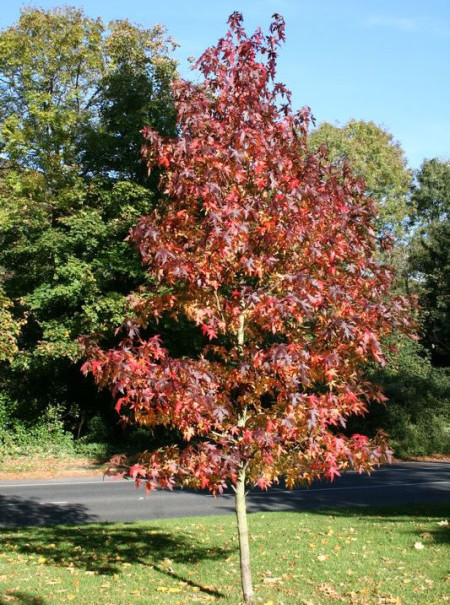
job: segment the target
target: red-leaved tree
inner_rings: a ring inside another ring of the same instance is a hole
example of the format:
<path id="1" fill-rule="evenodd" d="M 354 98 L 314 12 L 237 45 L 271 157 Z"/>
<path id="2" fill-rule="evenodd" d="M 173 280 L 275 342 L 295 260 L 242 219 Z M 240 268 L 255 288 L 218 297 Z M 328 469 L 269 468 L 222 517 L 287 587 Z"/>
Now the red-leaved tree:
<path id="1" fill-rule="evenodd" d="M 231 484 L 235 491 L 244 600 L 253 601 L 245 497 L 246 486 L 269 487 L 283 477 L 288 488 L 324 477 L 332 479 L 343 470 L 368 471 L 390 456 L 382 434 L 372 441 L 361 435 L 344 436 L 347 417 L 365 412 L 369 400 L 384 400 L 383 394 L 363 377 L 362 367 L 371 361 L 383 363 L 382 338 L 395 329 L 409 330 L 408 301 L 389 297 L 392 271 L 380 262 L 374 226 L 374 205 L 364 194 L 364 184 L 353 177 L 347 167 L 330 167 L 324 152 L 308 154 L 306 140 L 311 117 L 309 107 L 293 113 L 288 89 L 275 81 L 277 49 L 284 38 L 284 19 L 275 14 L 267 37 L 258 30 L 250 37 L 243 31 L 241 14 L 232 14 L 227 35 L 204 53 L 196 65 L 204 77 L 201 85 L 179 80 L 174 87 L 178 112 L 178 137 L 167 141 L 146 127 L 144 153 L 148 166 L 162 169 L 161 188 L 167 202 L 150 216 L 142 218 L 130 236 L 150 273 L 162 286 L 154 292 L 132 297 L 134 318 L 127 323 L 128 333 L 117 349 L 106 351 L 90 344 L 83 372 L 91 372 L 100 386 L 110 386 L 117 399 L 116 411 L 128 408 L 136 422 L 148 426 L 162 425 L 176 430 L 184 442 L 144 454 L 126 472 L 149 490 L 177 485 L 208 489 L 215 495 Z M 158 334 L 146 340 L 140 336 L 142 326 L 167 314 L 193 321 L 205 336 L 202 354 L 192 358 L 172 358 Z"/>

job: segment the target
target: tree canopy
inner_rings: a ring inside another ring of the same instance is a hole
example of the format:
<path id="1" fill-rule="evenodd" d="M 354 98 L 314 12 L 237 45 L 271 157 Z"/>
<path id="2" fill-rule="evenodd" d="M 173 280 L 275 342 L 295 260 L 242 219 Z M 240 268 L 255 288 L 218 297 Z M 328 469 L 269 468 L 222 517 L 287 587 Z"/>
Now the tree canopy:
<path id="1" fill-rule="evenodd" d="M 17 318 L 26 317 L 19 339 L 20 351 L 12 368 L 6 372 L 12 397 L 27 400 L 38 398 L 42 407 L 52 398 L 62 402 L 73 398 L 81 378 L 70 368 L 79 351 L 78 336 L 87 332 L 99 332 L 111 338 L 115 327 L 125 316 L 126 295 L 146 279 L 136 254 L 124 240 L 139 216 L 148 212 L 156 202 L 155 188 L 141 159 L 142 127 L 148 123 L 165 134 L 172 134 L 175 125 L 171 83 L 176 74 L 171 52 L 174 44 L 160 25 L 146 30 L 125 21 L 116 21 L 106 25 L 100 19 L 87 18 L 80 9 L 66 8 L 51 10 L 25 8 L 17 24 L 0 33 L 0 202 L 0 265 L 3 269 L 5 296 L 15 305 L 7 309 Z M 44 391 L 36 395 L 39 384 Z"/>
<path id="2" fill-rule="evenodd" d="M 135 315 L 124 324 L 125 336 L 119 347 L 104 351 L 95 344 L 86 344 L 89 358 L 83 369 L 93 375 L 100 386 L 110 386 L 117 397 L 116 410 L 144 426 L 166 426 L 173 430 L 175 439 L 159 450 L 142 454 L 138 462 L 125 471 L 151 489 L 179 484 L 221 492 L 227 484 L 235 487 L 244 600 L 252 601 L 245 505 L 246 483 L 266 488 L 283 477 L 289 487 L 325 476 L 332 479 L 345 469 L 369 470 L 390 456 L 382 434 L 372 441 L 359 434 L 345 435 L 347 418 L 366 411 L 369 400 L 383 400 L 383 394 L 363 376 L 365 362 L 383 363 L 382 338 L 395 330 L 410 330 L 407 299 L 388 295 L 393 278 L 391 270 L 379 260 L 374 229 L 375 206 L 348 167 L 331 164 L 323 153 L 309 152 L 307 140 L 311 116 L 309 108 L 292 111 L 289 91 L 275 79 L 278 48 L 284 39 L 284 20 L 275 14 L 267 37 L 259 29 L 250 37 L 243 31 L 241 14 L 232 14 L 227 35 L 203 54 L 196 65 L 204 79 L 199 85 L 180 80 L 174 86 L 179 136 L 169 139 L 146 127 L 144 156 L 152 169 L 163 169 L 160 185 L 166 203 L 141 220 L 131 235 L 149 275 L 160 283 L 157 291 L 138 293 L 130 299 Z M 148 324 L 168 315 L 188 319 L 204 336 L 203 346 L 196 355 L 178 357 L 166 347 L 158 334 L 147 335 Z"/>
<path id="3" fill-rule="evenodd" d="M 424 311 L 424 343 L 431 351 L 434 361 L 440 365 L 450 366 L 450 207 L 450 161 L 426 160 L 417 172 L 411 201 L 416 209 L 413 219 L 414 229 L 411 237 L 408 267 L 409 271 L 410 287 L 417 291 Z"/>

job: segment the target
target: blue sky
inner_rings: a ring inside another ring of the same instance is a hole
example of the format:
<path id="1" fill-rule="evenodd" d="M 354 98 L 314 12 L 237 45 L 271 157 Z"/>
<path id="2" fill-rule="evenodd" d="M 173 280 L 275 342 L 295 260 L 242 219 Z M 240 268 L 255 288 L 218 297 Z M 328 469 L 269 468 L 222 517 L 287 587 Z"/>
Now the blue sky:
<path id="1" fill-rule="evenodd" d="M 317 120 L 343 124 L 351 118 L 373 121 L 390 131 L 402 146 L 412 168 L 417 168 L 425 158 L 438 157 L 445 159 L 450 157 L 450 0 L 314 0 L 129 0 L 90 0 L 22 2 L 11 0 L 0 7 L 0 29 L 17 22 L 22 6 L 33 5 L 46 8 L 68 4 L 83 7 L 87 15 L 105 20 L 126 18 L 146 26 L 162 23 L 181 46 L 176 53 L 182 76 L 191 77 L 186 57 L 199 55 L 225 33 L 227 17 L 235 10 L 243 12 L 246 29 L 252 32 L 260 24 L 265 31 L 274 12 L 282 14 L 286 21 L 287 41 L 280 54 L 278 78 L 292 90 L 294 107 L 310 105 Z"/>

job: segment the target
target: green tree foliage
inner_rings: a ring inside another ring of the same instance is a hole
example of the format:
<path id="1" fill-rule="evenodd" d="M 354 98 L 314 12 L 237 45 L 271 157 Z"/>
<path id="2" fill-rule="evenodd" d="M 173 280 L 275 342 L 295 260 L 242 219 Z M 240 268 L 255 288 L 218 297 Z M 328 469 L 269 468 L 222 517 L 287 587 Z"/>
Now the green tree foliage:
<path id="1" fill-rule="evenodd" d="M 450 366 L 450 161 L 441 161 L 433 159 L 424 162 L 416 175 L 416 182 L 413 189 L 411 202 L 417 210 L 413 218 L 414 228 L 410 243 L 409 266 L 409 285 L 418 292 L 420 301 L 424 311 L 424 344 L 431 352 L 433 361 L 439 365 Z"/>
<path id="2" fill-rule="evenodd" d="M 85 18 L 80 10 L 72 9 L 49 11 L 24 9 L 18 23 L 2 32 L 0 39 L 0 149 L 14 164 L 41 171 L 52 190 L 63 180 L 66 184 L 76 177 L 76 140 L 80 123 L 88 121 L 91 112 L 90 108 L 97 92 L 95 83 L 100 80 L 105 67 L 100 50 L 104 28 L 101 22 Z"/>
<path id="3" fill-rule="evenodd" d="M 170 55 L 173 45 L 162 27 L 143 29 L 122 20 L 105 25 L 100 19 L 90 19 L 79 9 L 65 8 L 56 10 L 24 9 L 18 23 L 0 33 L 0 154 L 0 264 L 6 276 L 4 281 L 5 297 L 15 302 L 15 308 L 4 307 L 5 318 L 27 316 L 19 339 L 20 351 L 11 367 L 2 374 L 3 389 L 11 393 L 31 411 L 34 406 L 37 411 L 50 404 L 66 403 L 65 410 L 91 404 L 92 394 L 73 364 L 78 352 L 78 338 L 81 333 L 94 332 L 111 336 L 114 327 L 124 319 L 126 295 L 146 279 L 133 248 L 123 240 L 140 215 L 147 214 L 157 200 L 140 161 L 140 129 L 147 124 L 167 135 L 174 132 L 174 114 L 171 96 L 171 82 L 175 75 L 175 64 Z"/>
<path id="4" fill-rule="evenodd" d="M 390 133 L 372 122 L 350 120 L 345 126 L 339 127 L 326 122 L 320 124 L 311 135 L 311 146 L 315 148 L 324 145 L 331 160 L 335 162 L 347 161 L 355 174 L 364 180 L 367 194 L 377 201 L 381 228 L 386 229 L 396 235 L 402 235 L 408 212 L 407 201 L 411 177 L 403 150 Z"/>
<path id="5" fill-rule="evenodd" d="M 371 409 L 369 417 L 364 421 L 374 429 L 381 427 L 391 435 L 392 445 L 399 455 L 411 454 L 419 455 L 450 451 L 449 430 L 450 377 L 447 370 L 436 365 L 448 365 L 450 335 L 449 294 L 449 246 L 450 170 L 448 162 L 441 162 L 435 159 L 425 162 L 415 176 L 414 186 L 410 186 L 411 174 L 407 169 L 403 151 L 388 132 L 372 123 L 353 120 L 342 128 L 326 123 L 320 125 L 311 135 L 313 148 L 324 145 L 333 162 L 347 161 L 355 172 L 365 180 L 367 193 L 377 199 L 380 215 L 379 228 L 388 230 L 398 238 L 390 258 L 397 271 L 396 289 L 401 292 L 413 292 L 418 294 L 421 308 L 419 319 L 422 338 L 420 343 L 406 342 L 400 335 L 392 342 L 396 351 L 390 354 L 387 369 L 378 372 L 375 378 L 383 387 L 390 401 L 389 406 L 378 405 Z"/>
<path id="6" fill-rule="evenodd" d="M 400 335 L 394 342 L 396 351 L 390 354 L 390 364 L 375 377 L 383 387 L 390 401 L 389 407 L 377 406 L 372 409 L 369 421 L 373 428 L 381 426 L 391 435 L 393 447 L 399 455 L 425 455 L 450 452 L 450 335 L 450 225 L 449 220 L 450 198 L 450 163 L 433 159 L 425 161 L 415 175 L 415 181 L 408 201 L 411 213 L 407 243 L 398 248 L 403 255 L 401 268 L 404 279 L 399 279 L 398 286 L 418 295 L 420 304 L 419 325 L 420 342 L 406 342 Z"/>
<path id="7" fill-rule="evenodd" d="M 450 160 L 442 161 L 435 158 L 433 159 L 424 161 L 421 167 L 417 172 L 415 176 L 416 181 L 412 190 L 412 201 L 415 212 L 412 216 L 413 223 L 418 223 L 424 225 L 428 225 L 437 221 L 441 222 L 450 220 Z"/>
<path id="8" fill-rule="evenodd" d="M 158 131 L 167 136 L 175 135 L 174 125 L 176 117 L 172 102 L 171 83 L 173 79 L 173 63 L 169 62 L 166 56 L 158 56 L 163 30 L 158 26 L 151 30 L 139 30 L 125 21 L 110 23 L 111 33 L 106 45 L 111 57 L 110 69 L 102 81 L 102 94 L 98 104 L 99 118 L 96 122 L 90 122 L 82 136 L 81 147 L 83 169 L 88 173 L 100 174 L 106 178 L 112 174 L 118 179 L 130 179 L 137 183 L 148 184 L 147 167 L 141 160 L 142 138 L 140 132 L 144 124 L 152 124 Z"/>
<path id="9" fill-rule="evenodd" d="M 362 421 L 351 424 L 351 430 L 364 430 L 373 435 L 381 426 L 389 434 L 391 446 L 397 456 L 421 456 L 439 453 L 450 454 L 450 369 L 433 367 L 430 354 L 421 343 L 407 339 L 398 334 L 391 341 L 395 349 L 387 353 L 387 363 L 384 368 L 372 371 L 371 376 L 374 381 L 382 385 L 385 393 L 389 400 L 388 405 L 380 404 L 373 404 L 367 417 Z"/>
<path id="10" fill-rule="evenodd" d="M 4 294 L 0 288 L 0 361 L 11 361 L 18 350 L 17 343 L 17 338 L 20 332 L 21 321 L 15 319 L 11 311 L 13 304 Z"/>
<path id="11" fill-rule="evenodd" d="M 29 8 L 23 11 L 18 23 L 2 32 L 0 38 L 0 149 L 9 159 L 29 168 L 40 170 L 45 176 L 48 185 L 54 187 L 63 178 L 75 177 L 80 171 L 78 156 L 83 128 L 95 130 L 105 139 L 118 134 L 125 134 L 123 127 L 126 123 L 135 140 L 145 121 L 173 128 L 173 116 L 166 110 L 170 104 L 170 82 L 174 74 L 174 63 L 168 56 L 172 43 L 161 26 L 146 30 L 132 25 L 127 21 L 115 21 L 106 26 L 101 20 L 88 18 L 78 9 L 68 7 L 48 11 Z M 139 163 L 139 156 L 134 156 L 133 163 Z M 124 141 L 121 149 L 123 153 L 128 141 Z M 89 155 L 90 150 L 83 149 L 82 153 Z"/>

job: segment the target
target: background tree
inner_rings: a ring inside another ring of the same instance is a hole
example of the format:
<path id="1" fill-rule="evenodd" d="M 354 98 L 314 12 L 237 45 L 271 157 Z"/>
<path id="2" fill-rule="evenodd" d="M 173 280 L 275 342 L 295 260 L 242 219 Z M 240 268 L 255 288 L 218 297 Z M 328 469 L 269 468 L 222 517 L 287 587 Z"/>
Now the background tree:
<path id="1" fill-rule="evenodd" d="M 120 347 L 106 351 L 88 344 L 89 359 L 83 369 L 92 373 L 100 386 L 110 385 L 117 398 L 116 410 L 147 427 L 163 425 L 173 430 L 173 442 L 155 451 L 141 455 L 138 462 L 126 470 L 149 490 L 178 484 L 220 492 L 230 483 L 235 490 L 244 601 L 253 602 L 245 495 L 247 484 L 266 488 L 283 477 L 289 487 L 325 476 L 332 479 L 345 469 L 369 470 L 390 456 L 381 434 L 372 442 L 360 435 L 343 435 L 348 417 L 366 412 L 368 401 L 384 396 L 363 377 L 362 366 L 369 360 L 384 362 L 380 341 L 394 329 L 409 330 L 405 299 L 389 299 L 392 274 L 378 259 L 374 230 L 375 208 L 347 167 L 331 166 L 324 154 L 307 152 L 307 130 L 311 119 L 308 107 L 295 114 L 290 107 L 290 92 L 275 80 L 277 48 L 284 39 L 284 21 L 276 14 L 267 37 L 258 30 L 251 38 L 245 34 L 239 12 L 229 17 L 230 31 L 216 46 L 207 50 L 197 64 L 205 81 L 197 86 L 180 80 L 175 87 L 179 137 L 167 140 L 148 127 L 145 154 L 150 167 L 164 167 L 161 188 L 167 197 L 165 205 L 140 221 L 132 236 L 150 275 L 160 281 L 159 293 L 142 294 L 131 299 L 135 317 L 124 325 L 127 333 Z M 150 321 L 170 315 L 190 320 L 205 337 L 198 355 L 178 357 L 164 346 L 159 335 L 146 337 Z"/>
<path id="2" fill-rule="evenodd" d="M 417 224 L 427 226 L 436 221 L 441 222 L 450 220 L 450 161 L 439 160 L 435 158 L 423 162 L 421 168 L 415 173 L 415 181 L 412 191 L 412 206 L 415 212 L 411 217 L 413 224 Z"/>
<path id="3" fill-rule="evenodd" d="M 416 182 L 413 189 L 411 202 L 417 210 L 411 220 L 414 227 L 411 239 L 408 264 L 409 286 L 417 291 L 424 311 L 424 334 L 423 343 L 430 351 L 435 365 L 450 366 L 450 162 L 433 159 L 424 162 L 416 175 Z"/>
<path id="4" fill-rule="evenodd" d="M 145 170 L 139 152 L 142 137 L 139 132 L 144 124 L 150 124 L 168 135 L 174 130 L 174 113 L 170 84 L 175 76 L 175 64 L 170 55 L 173 45 L 162 27 L 143 29 L 122 20 L 106 25 L 100 20 L 87 17 L 79 9 L 65 8 L 52 10 L 24 9 L 18 23 L 0 33 L 0 150 L 2 157 L 0 176 L 0 265 L 4 271 L 5 297 L 14 302 L 13 315 L 27 317 L 20 336 L 20 353 L 10 367 L 3 370 L 1 380 L 3 390 L 10 399 L 16 400 L 30 422 L 35 421 L 49 405 L 59 406 L 62 414 L 79 427 L 86 415 L 94 415 L 99 402 L 93 388 L 80 374 L 74 363 L 79 350 L 78 338 L 81 333 L 98 332 L 111 338 L 114 327 L 124 319 L 125 295 L 147 279 L 132 248 L 123 241 L 139 216 L 150 211 L 156 202 L 153 184 L 144 177 Z"/>
<path id="5" fill-rule="evenodd" d="M 126 21 L 118 21 L 110 24 L 111 33 L 105 44 L 110 60 L 109 68 L 101 82 L 101 93 L 98 99 L 98 119 L 89 123 L 83 135 L 80 147 L 84 172 L 124 180 L 130 180 L 137 184 L 150 185 L 147 168 L 141 157 L 142 138 L 141 131 L 144 125 L 150 124 L 164 136 L 174 136 L 175 116 L 171 89 L 171 85 L 174 75 L 174 62 L 168 59 L 163 43 L 176 46 L 169 37 L 166 42 L 164 29 L 160 25 L 150 30 L 138 29 Z"/>
<path id="6" fill-rule="evenodd" d="M 418 321 L 421 325 L 421 341 L 415 344 L 398 334 L 388 342 L 395 351 L 389 353 L 389 364 L 383 369 L 374 371 L 373 379 L 380 383 L 390 400 L 390 406 L 374 405 L 362 422 L 352 422 L 353 429 L 373 432 L 381 426 L 388 432 L 397 455 L 425 455 L 450 452 L 450 393 L 448 371 L 435 366 L 445 364 L 449 353 L 444 351 L 449 338 L 448 291 L 448 230 L 449 180 L 448 163 L 433 160 L 424 163 L 412 182 L 403 151 L 388 132 L 371 122 L 351 120 L 347 125 L 339 127 L 324 123 L 312 132 L 309 145 L 314 150 L 324 144 L 331 160 L 336 163 L 347 161 L 356 175 L 364 179 L 367 192 L 376 199 L 379 216 L 377 232 L 387 229 L 395 238 L 395 242 L 387 257 L 396 270 L 395 290 L 401 294 L 415 293 L 419 296 L 421 308 Z"/>
<path id="7" fill-rule="evenodd" d="M 360 121 L 352 119 L 348 123 L 341 127 L 325 122 L 321 124 L 311 133 L 310 142 L 310 147 L 316 149 L 321 145 L 326 146 L 331 162 L 338 162 L 347 161 L 355 175 L 364 179 L 367 195 L 371 197 L 376 201 L 379 214 L 380 228 L 387 229 L 396 236 L 402 236 L 409 213 L 408 203 L 409 188 L 411 180 L 411 172 L 407 167 L 407 161 L 401 147 L 389 132 L 373 122 Z"/>

